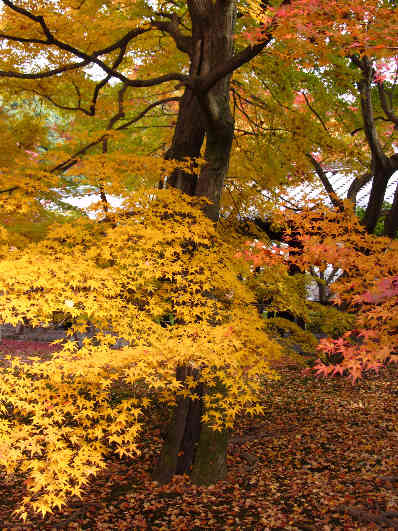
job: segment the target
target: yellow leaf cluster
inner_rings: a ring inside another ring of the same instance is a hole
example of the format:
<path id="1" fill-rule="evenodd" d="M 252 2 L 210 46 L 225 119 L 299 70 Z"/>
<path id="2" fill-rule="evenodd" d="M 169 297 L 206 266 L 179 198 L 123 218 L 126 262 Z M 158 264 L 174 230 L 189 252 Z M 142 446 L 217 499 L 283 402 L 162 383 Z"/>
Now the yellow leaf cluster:
<path id="1" fill-rule="evenodd" d="M 232 426 L 235 418 L 243 412 L 258 414 L 264 379 L 275 376 L 268 364 L 269 359 L 279 355 L 280 346 L 268 337 L 255 304 L 255 297 L 249 285 L 241 280 L 234 255 L 237 250 L 224 242 L 201 210 L 199 200 L 183 197 L 177 190 L 154 190 L 132 193 L 122 210 L 115 210 L 102 220 L 87 219 L 51 227 L 46 238 L 16 253 L 11 251 L 0 263 L 0 311 L 3 322 L 16 323 L 25 318 L 34 326 L 51 324 L 54 314 L 67 316 L 72 324 L 71 333 L 83 332 L 89 325 L 95 329 L 94 337 L 86 337 L 80 350 L 72 339 L 49 361 L 26 364 L 13 361 L 11 367 L 2 370 L 0 385 L 1 416 L 0 421 L 0 462 L 9 473 L 19 471 L 27 475 L 30 495 L 23 503 L 22 513 L 29 505 L 43 514 L 64 504 L 71 495 L 80 495 L 89 477 L 105 466 L 104 457 L 110 452 L 126 455 L 136 455 L 140 427 L 152 398 L 172 405 L 179 395 L 196 397 L 195 390 L 198 381 L 204 385 L 205 420 L 214 430 Z M 177 366 L 187 366 L 199 373 L 198 380 L 187 379 L 184 385 L 175 378 Z M 122 382 L 130 392 L 116 404 L 112 398 L 112 389 L 116 382 Z M 124 338 L 125 347 L 114 349 L 117 338 Z"/>

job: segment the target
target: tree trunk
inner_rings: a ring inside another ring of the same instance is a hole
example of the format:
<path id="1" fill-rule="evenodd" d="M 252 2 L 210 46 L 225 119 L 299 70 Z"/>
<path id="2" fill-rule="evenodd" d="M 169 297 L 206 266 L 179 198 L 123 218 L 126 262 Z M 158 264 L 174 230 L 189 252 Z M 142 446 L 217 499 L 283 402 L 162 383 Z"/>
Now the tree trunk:
<path id="1" fill-rule="evenodd" d="M 382 165 L 376 163 L 371 191 L 364 218 L 363 223 L 368 233 L 373 233 L 381 213 L 388 182 L 393 173 L 393 172 L 390 168 L 386 168 Z"/>
<path id="2" fill-rule="evenodd" d="M 205 158 L 206 162 L 201 170 L 195 191 L 195 195 L 206 197 L 211 203 L 206 206 L 205 211 L 206 215 L 214 221 L 218 221 L 220 207 L 221 197 L 224 184 L 224 180 L 228 171 L 229 161 L 232 144 L 234 129 L 234 122 L 229 107 L 229 103 L 222 98 L 223 95 L 216 94 L 211 96 L 211 104 L 217 111 L 218 116 L 217 122 L 207 129 Z"/>
<path id="3" fill-rule="evenodd" d="M 194 401 L 188 398 L 179 397 L 170 423 L 168 427 L 167 435 L 161 453 L 158 465 L 153 475 L 154 479 L 163 483 L 169 482 L 175 474 L 190 474 L 195 457 L 196 448 L 199 441 L 201 430 L 202 403 L 201 399 Z M 183 383 L 187 376 L 197 376 L 197 370 L 196 372 L 190 367 L 185 366 L 176 368 L 176 379 Z M 199 383 L 195 391 L 201 397 L 203 393 L 203 387 Z"/>
<path id="4" fill-rule="evenodd" d="M 187 88 L 180 104 L 178 119 L 171 148 L 166 155 L 169 159 L 182 159 L 186 157 L 198 157 L 203 143 L 206 138 L 205 161 L 197 180 L 194 169 L 190 172 L 177 170 L 169 177 L 168 184 L 192 195 L 206 197 L 211 202 L 205 209 L 206 214 L 213 222 L 218 220 L 221 196 L 228 168 L 234 130 L 234 123 L 229 104 L 229 94 L 230 74 L 205 91 Z M 155 479 L 164 483 L 169 481 L 174 474 L 189 474 L 197 484 L 210 484 L 224 478 L 226 473 L 227 432 L 217 432 L 202 423 L 203 403 L 202 398 L 204 391 L 202 384 L 198 383 L 196 390 L 199 400 L 179 398 L 161 453 L 159 464 L 154 474 Z M 233 52 L 233 39 L 236 9 L 236 1 L 190 0 L 188 4 L 192 23 L 192 50 L 190 72 L 203 77 L 231 57 Z M 193 371 L 189 366 L 177 368 L 177 377 L 182 381 Z M 200 373 L 195 373 L 194 377 L 198 378 Z"/>
<path id="5" fill-rule="evenodd" d="M 370 172 L 373 176 L 371 191 L 363 222 L 368 233 L 373 233 L 381 214 L 384 199 L 389 179 L 398 169 L 398 156 L 395 154 L 389 157 L 385 153 L 379 138 L 375 123 L 374 112 L 371 94 L 371 86 L 375 73 L 372 62 L 366 55 L 361 58 L 361 59 L 353 55 L 352 60 L 355 65 L 360 68 L 362 75 L 358 85 L 360 96 L 362 117 L 366 139 L 368 143 L 372 157 L 372 167 Z M 385 110 L 383 103 L 383 95 L 382 97 L 382 108 Z M 389 228 L 390 221 L 386 224 Z"/>
<path id="6" fill-rule="evenodd" d="M 167 185 L 178 189 L 191 196 L 195 194 L 197 178 L 197 166 L 194 159 L 199 158 L 205 135 L 205 120 L 197 98 L 191 89 L 187 88 L 181 100 L 180 104 L 178 117 L 171 146 L 165 155 L 166 160 L 174 160 L 181 161 L 185 159 L 192 159 L 190 171 L 188 171 L 178 168 L 174 170 L 167 180 Z"/>
<path id="7" fill-rule="evenodd" d="M 392 238 L 397 237 L 398 225 L 398 182 L 395 190 L 393 202 L 391 208 L 387 214 L 385 219 L 384 228 L 384 235 L 388 236 Z"/>
<path id="8" fill-rule="evenodd" d="M 325 283 L 321 282 L 317 282 L 319 293 L 319 300 L 320 304 L 324 305 L 328 305 L 329 299 L 329 292 L 328 287 Z"/>

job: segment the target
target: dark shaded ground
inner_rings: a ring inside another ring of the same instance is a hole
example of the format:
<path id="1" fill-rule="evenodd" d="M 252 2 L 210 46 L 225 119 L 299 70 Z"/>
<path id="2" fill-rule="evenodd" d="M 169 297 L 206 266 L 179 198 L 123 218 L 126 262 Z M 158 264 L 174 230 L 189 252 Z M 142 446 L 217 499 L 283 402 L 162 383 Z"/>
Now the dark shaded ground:
<path id="1" fill-rule="evenodd" d="M 142 456 L 135 460 L 110 458 L 108 470 L 92 480 L 86 495 L 82 500 L 72 499 L 69 507 L 45 520 L 34 519 L 23 525 L 10 515 L 23 495 L 22 479 L 0 477 L 0 529 L 17 529 L 140 530 L 305 530 L 398 529 L 398 367 L 390 367 L 377 376 L 366 377 L 353 387 L 348 380 L 336 378 L 325 381 L 302 376 L 299 368 L 280 368 L 281 380 L 270 383 L 264 402 L 267 412 L 263 418 L 243 418 L 231 436 L 228 458 L 229 472 L 227 480 L 207 488 L 192 486 L 187 478 L 179 477 L 169 485 L 161 486 L 151 481 L 150 473 L 161 445 L 160 433 L 163 429 L 160 414 L 154 410 L 152 426 L 148 427 L 142 436 Z"/>

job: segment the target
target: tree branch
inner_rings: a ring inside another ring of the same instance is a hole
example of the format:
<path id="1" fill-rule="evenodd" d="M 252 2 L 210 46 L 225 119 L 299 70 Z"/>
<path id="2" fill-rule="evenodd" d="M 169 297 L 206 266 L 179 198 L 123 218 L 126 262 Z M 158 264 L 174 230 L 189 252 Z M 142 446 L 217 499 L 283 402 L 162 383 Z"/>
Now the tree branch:
<path id="1" fill-rule="evenodd" d="M 310 103 L 305 93 L 303 91 L 302 93 L 303 95 L 306 103 L 308 107 L 315 116 L 317 117 L 325 131 L 330 135 L 330 133 L 322 118 L 319 114 L 313 107 Z"/>
<path id="2" fill-rule="evenodd" d="M 7 40 L 19 42 L 21 43 L 38 44 L 48 45 L 49 44 L 47 40 L 32 38 L 18 37 L 0 32 L 0 38 Z"/>
<path id="3" fill-rule="evenodd" d="M 64 72 L 78 69 L 89 65 L 91 61 L 85 60 L 78 63 L 71 63 L 55 69 L 42 72 L 34 73 L 24 73 L 0 70 L 0 77 L 16 78 L 21 79 L 42 79 L 52 77 L 56 75 Z"/>
<path id="4" fill-rule="evenodd" d="M 381 166 L 388 167 L 388 159 L 384 153 L 378 137 L 374 121 L 373 107 L 371 99 L 371 92 L 370 88 L 374 73 L 374 72 L 368 57 L 365 56 L 354 64 L 359 64 L 362 72 L 362 77 L 358 84 L 360 95 L 362 114 L 364 125 L 364 130 L 373 158 L 378 161 Z"/>
<path id="5" fill-rule="evenodd" d="M 188 54 L 190 57 L 192 54 L 192 38 L 184 35 L 180 32 L 179 27 L 179 20 L 177 15 L 173 14 L 170 21 L 160 21 L 152 20 L 151 25 L 161 31 L 168 33 L 173 39 L 178 49 L 183 52 Z"/>
<path id="6" fill-rule="evenodd" d="M 384 83 L 378 83 L 378 90 L 381 106 L 383 110 L 389 121 L 393 122 L 397 127 L 398 125 L 398 116 L 393 112 L 391 99 L 388 98 L 386 92 L 384 85 Z"/>
<path id="7" fill-rule="evenodd" d="M 388 122 L 390 121 L 389 119 L 382 116 L 376 116 L 378 117 L 374 117 L 374 122 L 380 120 Z M 364 127 L 360 127 L 350 132 L 351 136 L 353 136 L 360 131 L 364 130 Z"/>
<path id="8" fill-rule="evenodd" d="M 175 101 L 175 102 L 179 102 L 181 98 L 179 97 L 170 97 L 162 100 L 159 100 L 149 105 L 139 114 L 134 118 L 126 123 L 116 128 L 116 130 L 122 130 L 127 128 L 134 123 L 135 123 L 145 116 L 150 110 L 157 106 L 169 103 Z"/>
<path id="9" fill-rule="evenodd" d="M 140 27 L 130 31 L 120 39 L 110 46 L 94 52 L 90 55 L 69 44 L 55 38 L 46 24 L 43 16 L 37 16 L 25 9 L 14 5 L 10 0 L 2 0 L 11 9 L 37 23 L 39 23 L 47 39 L 46 41 L 42 41 L 41 44 L 49 46 L 54 46 L 84 60 L 79 63 L 73 63 L 51 70 L 45 72 L 31 73 L 25 73 L 5 71 L 0 71 L 0 77 L 8 77 L 24 79 L 37 79 L 51 77 L 57 74 L 86 66 L 92 62 L 101 68 L 111 77 L 115 77 L 129 86 L 138 87 L 148 87 L 170 81 L 179 81 L 184 83 L 188 80 L 188 76 L 178 73 L 171 73 L 151 79 L 145 80 L 130 79 L 108 65 L 98 58 L 120 48 L 125 48 L 132 39 L 152 29 L 151 25 Z M 19 37 L 12 37 L 12 40 L 18 41 Z M 32 40 L 23 38 L 25 42 L 32 42 Z"/>
<path id="10" fill-rule="evenodd" d="M 54 167 L 49 171 L 52 173 L 59 172 L 65 172 L 77 163 L 79 158 L 92 148 L 109 138 L 109 135 L 105 133 L 96 140 L 88 144 L 73 154 L 70 158 Z M 180 97 L 170 97 L 154 102 L 149 105 L 140 113 L 134 118 L 114 129 L 114 130 L 118 131 L 126 129 L 131 125 L 135 123 L 145 116 L 147 113 L 155 107 L 161 105 L 174 101 L 179 101 Z M 121 118 L 124 116 L 122 97 L 127 87 L 125 85 L 119 93 L 119 109 L 117 114 L 113 117 L 111 119 L 108 125 L 108 130 L 113 129 L 114 124 Z"/>
<path id="11" fill-rule="evenodd" d="M 108 83 L 112 76 L 109 73 L 103 80 L 96 85 L 90 107 L 89 115 L 93 116 L 95 115 L 96 105 L 97 100 L 101 89 Z M 120 49 L 118 56 L 114 62 L 112 66 L 113 69 L 117 68 L 121 63 L 124 57 L 126 50 L 127 45 L 123 45 Z M 123 85 L 126 87 L 128 85 Z"/>
<path id="12" fill-rule="evenodd" d="M 248 62 L 260 53 L 269 43 L 273 39 L 270 35 L 266 40 L 259 44 L 253 46 L 249 46 L 239 53 L 235 55 L 229 60 L 221 64 L 210 72 L 207 76 L 195 78 L 192 78 L 192 88 L 201 93 L 206 93 L 220 80 L 244 64 Z"/>
<path id="13" fill-rule="evenodd" d="M 192 88 L 204 93 L 209 91 L 217 82 L 244 64 L 248 62 L 261 53 L 273 39 L 273 31 L 276 27 L 278 23 L 278 19 L 274 18 L 268 28 L 263 41 L 254 45 L 250 45 L 240 52 L 221 64 L 210 72 L 207 76 L 194 80 L 193 83 Z M 283 0 L 280 6 L 289 5 L 291 0 Z M 204 6 L 208 2 L 201 2 Z"/>
<path id="14" fill-rule="evenodd" d="M 29 89 L 29 92 L 31 92 L 48 101 L 53 105 L 58 108 L 63 110 L 74 111 L 79 111 L 89 116 L 91 115 L 89 111 L 88 110 L 81 107 L 79 102 L 77 106 L 71 106 L 63 105 L 57 102 L 50 96 L 46 94 L 42 93 L 37 90 L 33 89 Z"/>
<path id="15" fill-rule="evenodd" d="M 13 191 L 18 189 L 20 187 L 18 186 L 14 186 L 12 187 L 11 187 L 7 189 L 0 190 L 0 194 L 7 193 L 9 193 Z"/>
<path id="16" fill-rule="evenodd" d="M 310 153 L 306 153 L 306 156 L 310 161 L 314 168 L 326 191 L 333 205 L 341 211 L 345 210 L 344 209 L 343 202 L 339 199 L 330 182 L 325 172 L 320 164 Z"/>
<path id="17" fill-rule="evenodd" d="M 359 177 L 355 178 L 351 184 L 347 193 L 347 198 L 351 200 L 355 207 L 356 203 L 356 199 L 357 195 L 361 188 L 362 188 L 371 180 L 373 176 L 372 173 L 368 172 L 363 175 Z"/>

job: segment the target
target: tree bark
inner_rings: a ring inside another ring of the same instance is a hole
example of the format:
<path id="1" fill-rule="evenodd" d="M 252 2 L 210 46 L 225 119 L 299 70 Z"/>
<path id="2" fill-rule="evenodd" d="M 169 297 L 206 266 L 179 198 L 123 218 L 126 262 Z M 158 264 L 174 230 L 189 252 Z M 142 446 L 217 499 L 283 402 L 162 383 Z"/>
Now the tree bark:
<path id="1" fill-rule="evenodd" d="M 158 465 L 153 474 L 153 478 L 162 483 L 166 483 L 170 481 L 175 474 L 190 474 L 195 457 L 195 452 L 200 435 L 201 427 L 202 403 L 201 399 L 194 401 L 188 398 L 179 397 L 169 425 L 167 435 L 161 453 Z M 183 382 L 188 375 L 193 375 L 193 370 L 186 366 L 182 367 L 177 367 L 176 374 L 177 380 Z M 195 392 L 201 397 L 203 390 L 199 384 Z"/>
<path id="2" fill-rule="evenodd" d="M 367 205 L 363 222 L 363 223 L 368 233 L 373 233 L 380 216 L 382 209 L 384 199 L 387 188 L 388 182 L 394 172 L 377 161 L 375 164 L 375 170 L 373 176 L 373 180 L 369 200 Z"/>
<path id="3" fill-rule="evenodd" d="M 200 172 L 199 178 L 195 190 L 195 195 L 206 197 L 210 202 L 205 208 L 206 215 L 213 221 L 217 221 L 219 216 L 221 197 L 225 178 L 227 174 L 234 130 L 234 122 L 229 109 L 229 103 L 225 104 L 221 97 L 215 96 L 212 103 L 214 107 L 217 106 L 219 115 L 218 123 L 212 127 L 207 129 L 205 159 L 206 161 Z"/>
<path id="4" fill-rule="evenodd" d="M 372 233 L 374 230 L 381 214 L 386 190 L 390 178 L 398 169 L 398 158 L 395 154 L 389 157 L 385 153 L 379 139 L 375 124 L 374 113 L 371 95 L 371 84 L 374 78 L 375 73 L 370 59 L 366 56 L 360 59 L 356 57 L 352 58 L 353 63 L 362 71 L 362 77 L 358 83 L 361 105 L 361 109 L 365 135 L 372 157 L 371 172 L 373 179 L 369 200 L 367 205 L 363 222 L 367 232 Z M 394 122 L 396 116 L 389 112 L 385 92 L 379 86 L 379 95 L 381 99 L 381 104 L 386 116 Z M 387 222 L 387 229 L 390 233 L 395 225 L 391 219 L 395 211 L 393 211 Z"/>
<path id="5" fill-rule="evenodd" d="M 221 196 L 228 168 L 234 130 L 234 122 L 229 104 L 229 88 L 231 75 L 227 74 L 209 89 L 201 90 L 200 84 L 187 88 L 180 104 L 178 119 L 171 148 L 166 154 L 166 158 L 180 160 L 186 157 L 195 158 L 199 156 L 204 140 L 206 140 L 205 161 L 197 178 L 193 167 L 192 172 L 177 170 L 168 178 L 168 185 L 177 188 L 190 195 L 206 197 L 210 202 L 205 208 L 206 215 L 213 221 L 218 221 Z M 174 474 L 189 474 L 194 482 L 201 484 L 210 484 L 224 478 L 226 473 L 227 431 L 216 432 L 201 421 L 203 410 L 203 385 L 199 382 L 195 392 L 200 398 L 194 401 L 182 397 L 178 400 L 160 457 L 159 464 L 154 474 L 154 478 L 164 483 L 169 481 Z M 206 76 L 233 56 L 233 41 L 236 7 L 236 1 L 190 0 L 188 4 L 192 23 L 192 37 L 190 73 L 198 78 Z M 177 376 L 183 381 L 188 374 L 192 374 L 192 370 L 189 366 L 179 367 Z M 200 373 L 196 372 L 193 376 L 199 379 Z"/>
<path id="6" fill-rule="evenodd" d="M 182 161 L 185 159 L 192 159 L 190 171 L 176 168 L 168 178 L 167 185 L 178 189 L 191 196 L 195 195 L 195 191 L 197 180 L 197 166 L 194 159 L 199 158 L 205 135 L 205 122 L 202 111 L 196 96 L 190 88 L 186 88 L 185 92 L 180 103 L 178 116 L 171 147 L 165 154 L 166 160 L 173 160 Z M 191 65 L 191 72 L 195 73 L 195 65 Z"/>
<path id="7" fill-rule="evenodd" d="M 398 182 L 395 190 L 393 202 L 391 208 L 387 214 L 385 219 L 384 228 L 384 235 L 388 236 L 392 238 L 397 237 L 398 227 Z"/>

